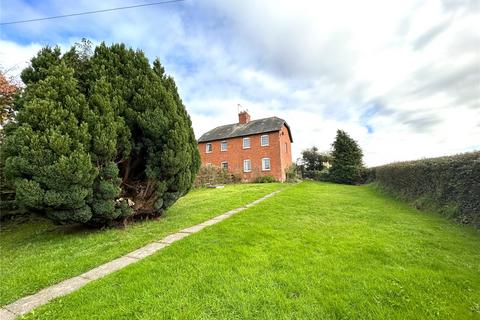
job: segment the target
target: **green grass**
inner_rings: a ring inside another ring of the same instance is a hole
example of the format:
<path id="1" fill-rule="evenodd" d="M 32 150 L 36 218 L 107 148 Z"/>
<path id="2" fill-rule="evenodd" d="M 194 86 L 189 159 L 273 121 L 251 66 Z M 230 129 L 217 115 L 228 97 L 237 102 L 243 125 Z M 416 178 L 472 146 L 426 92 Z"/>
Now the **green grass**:
<path id="1" fill-rule="evenodd" d="M 401 202 L 377 193 L 369 186 L 356 187 L 314 183 L 303 183 L 288 189 L 256 206 L 174 244 L 140 262 L 92 283 L 66 297 L 60 298 L 28 315 L 28 319 L 303 319 L 480 319 L 480 235 L 478 230 L 453 223 L 436 214 L 419 212 Z"/>
<path id="2" fill-rule="evenodd" d="M 138 248 L 150 242 L 181 229 L 201 222 L 229 210 L 248 203 L 284 186 L 277 184 L 249 184 L 226 187 L 222 189 L 204 189 L 194 190 L 182 198 L 159 219 L 132 224 L 123 229 L 91 230 L 75 226 L 71 227 L 57 226 L 44 219 L 38 218 L 30 218 L 25 221 L 2 222 L 0 236 L 0 305 L 4 305 L 18 298 L 35 292 L 40 289 L 81 273 Z"/>

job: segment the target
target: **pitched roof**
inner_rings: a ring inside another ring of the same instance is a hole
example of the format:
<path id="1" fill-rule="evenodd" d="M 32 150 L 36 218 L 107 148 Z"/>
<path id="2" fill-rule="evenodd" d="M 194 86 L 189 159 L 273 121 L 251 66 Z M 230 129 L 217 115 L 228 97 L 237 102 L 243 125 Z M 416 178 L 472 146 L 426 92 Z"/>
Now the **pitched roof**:
<path id="1" fill-rule="evenodd" d="M 288 130 L 291 142 L 293 142 L 292 136 L 290 130 L 290 128 L 286 122 L 286 121 L 277 117 L 271 117 L 269 118 L 260 119 L 256 120 L 252 120 L 245 124 L 241 124 L 237 123 L 217 127 L 207 132 L 201 136 L 198 140 L 198 142 L 205 142 L 224 139 L 236 137 L 246 136 L 256 134 L 271 132 L 280 130 L 284 124 Z"/>

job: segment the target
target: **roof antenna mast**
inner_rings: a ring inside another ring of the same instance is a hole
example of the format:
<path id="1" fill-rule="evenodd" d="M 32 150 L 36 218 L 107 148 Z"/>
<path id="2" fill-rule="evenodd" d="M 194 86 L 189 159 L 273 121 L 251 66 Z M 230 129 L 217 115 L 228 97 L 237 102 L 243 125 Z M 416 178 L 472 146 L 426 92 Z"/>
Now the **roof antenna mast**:
<path id="1" fill-rule="evenodd" d="M 237 105 L 237 113 L 246 112 L 248 113 L 248 109 L 243 107 L 239 102 Z"/>

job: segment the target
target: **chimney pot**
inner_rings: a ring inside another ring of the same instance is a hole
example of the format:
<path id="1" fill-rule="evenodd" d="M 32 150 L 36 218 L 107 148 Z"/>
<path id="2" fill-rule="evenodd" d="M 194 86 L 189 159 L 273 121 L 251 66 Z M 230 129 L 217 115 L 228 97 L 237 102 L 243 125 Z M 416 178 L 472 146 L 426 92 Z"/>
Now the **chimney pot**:
<path id="1" fill-rule="evenodd" d="M 250 122 L 250 116 L 248 112 L 246 111 L 242 111 L 238 113 L 239 119 L 239 124 L 245 124 L 249 122 Z"/>

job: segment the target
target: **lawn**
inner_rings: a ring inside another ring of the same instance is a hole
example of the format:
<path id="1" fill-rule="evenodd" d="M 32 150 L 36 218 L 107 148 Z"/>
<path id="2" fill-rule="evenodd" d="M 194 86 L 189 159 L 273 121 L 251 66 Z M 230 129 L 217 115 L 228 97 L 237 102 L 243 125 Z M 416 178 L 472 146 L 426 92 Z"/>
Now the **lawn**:
<path id="1" fill-rule="evenodd" d="M 92 283 L 69 295 L 39 308 L 28 315 L 28 319 L 311 319 L 480 319 L 480 235 L 478 230 L 453 223 L 436 214 L 419 212 L 401 202 L 377 193 L 369 186 L 345 186 L 307 182 L 289 188 L 277 195 L 218 224 L 177 242 L 140 262 Z"/>
<path id="2" fill-rule="evenodd" d="M 132 224 L 123 229 L 111 229 L 96 231 L 74 226 L 69 227 L 54 225 L 47 220 L 39 218 L 30 218 L 19 221 L 2 222 L 0 236 L 0 305 L 4 305 L 18 298 L 35 292 L 43 288 L 84 272 L 98 265 L 102 264 L 173 232 L 201 222 L 229 210 L 243 205 L 285 186 L 278 184 L 246 184 L 226 187 L 222 189 L 201 189 L 192 191 L 182 198 L 159 219 Z"/>

